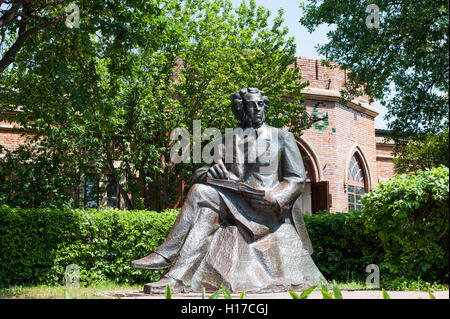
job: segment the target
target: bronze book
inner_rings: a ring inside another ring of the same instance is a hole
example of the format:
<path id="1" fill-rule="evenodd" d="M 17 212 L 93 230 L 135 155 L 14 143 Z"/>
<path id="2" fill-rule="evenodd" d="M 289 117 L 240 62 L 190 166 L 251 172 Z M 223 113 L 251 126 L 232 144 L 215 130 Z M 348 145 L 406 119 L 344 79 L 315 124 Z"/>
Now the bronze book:
<path id="1" fill-rule="evenodd" d="M 207 183 L 208 184 L 228 189 L 238 192 L 250 193 L 251 194 L 260 196 L 264 196 L 265 194 L 265 190 L 258 189 L 250 186 L 242 182 L 231 180 L 216 179 L 207 177 L 206 181 Z"/>

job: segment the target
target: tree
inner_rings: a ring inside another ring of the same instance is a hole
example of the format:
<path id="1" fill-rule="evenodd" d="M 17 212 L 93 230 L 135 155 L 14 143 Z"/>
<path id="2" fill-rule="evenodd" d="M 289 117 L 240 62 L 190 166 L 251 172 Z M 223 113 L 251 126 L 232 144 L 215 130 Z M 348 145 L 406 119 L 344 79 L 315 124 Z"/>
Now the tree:
<path id="1" fill-rule="evenodd" d="M 311 32 L 321 24 L 326 24 L 336 26 L 328 34 L 329 42 L 319 47 L 318 51 L 329 59 L 340 64 L 344 69 L 353 70 L 349 75 L 344 98 L 365 93 L 380 101 L 388 110 L 386 118 L 393 119 L 388 125 L 393 131 L 393 138 L 401 142 L 405 136 L 421 133 L 439 133 L 448 126 L 449 56 L 448 45 L 449 9 L 448 2 L 443 0 L 401 0 L 397 1 L 389 0 L 364 1 L 358 0 L 311 0 L 306 4 L 302 4 L 305 14 L 299 21 Z M 374 4 L 380 9 L 379 29 L 374 20 L 371 15 L 376 15 Z"/>
<path id="2" fill-rule="evenodd" d="M 170 161 L 170 150 L 173 144 L 169 134 L 174 128 L 183 127 L 192 132 L 192 120 L 201 120 L 203 127 L 231 128 L 236 124 L 229 106 L 231 95 L 245 86 L 260 87 L 272 99 L 267 120 L 278 127 L 291 126 L 293 131 L 301 134 L 299 117 L 303 110 L 295 99 L 287 100 L 286 96 L 299 97 L 304 84 L 300 84 L 301 75 L 298 69 L 291 67 L 295 58 L 295 45 L 293 39 L 287 36 L 288 30 L 282 26 L 283 20 L 281 10 L 271 26 L 268 22 L 270 11 L 256 6 L 253 0 L 234 10 L 228 0 L 197 0 L 135 1 L 98 0 L 79 2 L 80 12 L 85 18 L 79 29 L 69 29 L 57 24 L 30 40 L 0 82 L 0 103 L 9 109 L 21 108 L 16 121 L 28 132 L 33 132 L 29 140 L 47 151 L 67 154 L 67 160 L 78 162 L 70 167 L 100 172 L 106 167 L 118 184 L 127 209 L 142 207 L 160 209 L 175 202 L 180 193 L 180 186 L 199 164 L 187 163 L 174 165 Z"/>
<path id="3" fill-rule="evenodd" d="M 442 166 L 449 167 L 449 132 L 448 131 L 437 135 L 426 135 L 419 140 L 410 141 L 408 144 L 402 147 L 398 157 L 394 159 L 395 169 L 396 173 L 400 174 L 418 171 L 422 171 L 426 169 Z"/>
<path id="4" fill-rule="evenodd" d="M 0 51 L 1 55 L 0 62 L 0 74 L 14 61 L 17 54 L 25 44 L 27 39 L 34 34 L 68 17 L 71 12 L 66 13 L 66 9 L 70 1 L 66 0 L 53 1 L 51 0 L 42 0 L 38 1 L 28 0 L 0 0 Z"/>
<path id="5" fill-rule="evenodd" d="M 12 207 L 32 208 L 47 207 L 51 207 L 70 208 L 76 206 L 76 191 L 80 184 L 80 175 L 75 173 L 80 169 L 76 167 L 71 167 L 68 165 L 76 165 L 78 161 L 68 160 L 66 155 L 51 150 L 47 151 L 42 149 L 38 149 L 32 145 L 21 145 L 15 152 L 6 152 L 4 157 L 0 157 L 0 205 L 7 204 Z M 3 150 L 0 144 L 0 153 Z"/>

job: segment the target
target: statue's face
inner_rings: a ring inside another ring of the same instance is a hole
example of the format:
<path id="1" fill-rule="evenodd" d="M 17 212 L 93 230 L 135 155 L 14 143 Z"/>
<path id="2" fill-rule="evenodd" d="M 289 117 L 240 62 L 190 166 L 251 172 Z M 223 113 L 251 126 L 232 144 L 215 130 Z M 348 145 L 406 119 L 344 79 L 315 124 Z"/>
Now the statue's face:
<path id="1" fill-rule="evenodd" d="M 247 94 L 244 98 L 244 110 L 247 114 L 251 120 L 253 126 L 259 126 L 263 124 L 265 120 L 265 106 L 263 98 L 261 94 Z"/>

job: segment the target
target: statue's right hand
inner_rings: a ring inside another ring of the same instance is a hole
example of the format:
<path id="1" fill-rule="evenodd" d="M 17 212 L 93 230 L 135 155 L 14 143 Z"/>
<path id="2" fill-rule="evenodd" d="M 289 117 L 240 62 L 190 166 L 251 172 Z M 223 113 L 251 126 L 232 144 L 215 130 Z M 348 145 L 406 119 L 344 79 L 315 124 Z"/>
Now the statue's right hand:
<path id="1" fill-rule="evenodd" d="M 230 178 L 230 174 L 221 160 L 219 160 L 218 163 L 210 167 L 207 173 L 207 176 L 211 178 L 218 179 L 228 179 Z"/>

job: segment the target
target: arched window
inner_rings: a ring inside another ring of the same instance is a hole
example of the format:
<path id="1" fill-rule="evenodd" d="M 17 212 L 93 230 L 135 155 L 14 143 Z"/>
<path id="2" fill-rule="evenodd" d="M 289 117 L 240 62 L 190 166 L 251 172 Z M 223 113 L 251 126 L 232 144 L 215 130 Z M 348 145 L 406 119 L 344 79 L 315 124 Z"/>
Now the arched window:
<path id="1" fill-rule="evenodd" d="M 348 199 L 348 211 L 355 210 L 359 210 L 363 207 L 361 203 L 361 199 L 365 192 L 365 182 L 364 173 L 360 164 L 360 162 L 356 154 L 354 154 L 349 164 L 348 171 L 348 185 L 347 189 Z"/>

